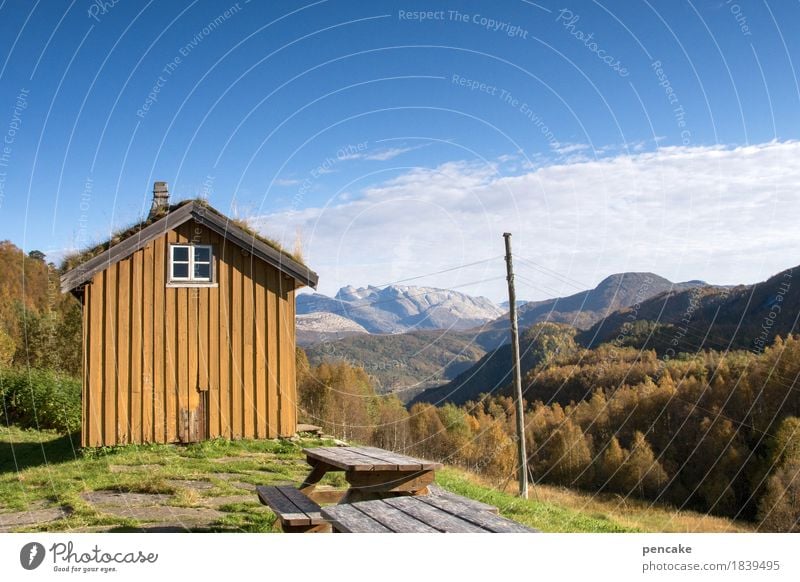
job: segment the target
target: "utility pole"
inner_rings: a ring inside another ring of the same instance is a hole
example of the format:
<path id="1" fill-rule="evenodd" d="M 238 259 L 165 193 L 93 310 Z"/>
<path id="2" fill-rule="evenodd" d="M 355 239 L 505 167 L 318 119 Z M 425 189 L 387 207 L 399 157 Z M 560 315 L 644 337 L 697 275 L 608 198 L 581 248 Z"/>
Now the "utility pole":
<path id="1" fill-rule="evenodd" d="M 528 499 L 527 461 L 524 426 L 524 416 L 522 390 L 517 314 L 516 313 L 516 301 L 511 246 L 511 233 L 504 233 L 505 244 L 509 303 L 509 314 L 511 329 L 511 337 L 514 379 L 516 396 L 516 422 L 518 445 L 519 483 L 519 496 Z"/>

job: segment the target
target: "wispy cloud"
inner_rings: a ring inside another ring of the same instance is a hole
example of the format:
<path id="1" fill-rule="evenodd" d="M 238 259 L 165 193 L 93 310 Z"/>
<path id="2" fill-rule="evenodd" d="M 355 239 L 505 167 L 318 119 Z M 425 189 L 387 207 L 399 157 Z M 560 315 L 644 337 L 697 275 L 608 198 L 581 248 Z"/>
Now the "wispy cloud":
<path id="1" fill-rule="evenodd" d="M 554 142 L 550 145 L 556 153 L 563 155 L 586 150 L 590 150 L 591 146 L 587 144 L 579 143 L 566 143 Z"/>
<path id="2" fill-rule="evenodd" d="M 418 149 L 424 146 L 413 146 L 409 147 L 400 147 L 387 149 L 366 155 L 364 159 L 378 161 L 387 161 L 408 152 Z"/>
<path id="3" fill-rule="evenodd" d="M 274 181 L 275 185 L 280 186 L 292 186 L 300 184 L 301 180 L 297 179 L 281 178 Z"/>
<path id="4" fill-rule="evenodd" d="M 427 146 L 429 144 L 421 144 L 419 145 L 404 147 L 397 147 L 382 149 L 375 151 L 351 152 L 340 155 L 337 159 L 340 161 L 361 160 L 359 159 L 374 161 L 386 161 L 397 157 L 401 155 Z"/>
<path id="5" fill-rule="evenodd" d="M 794 210 L 800 206 L 800 141 L 772 142 L 749 146 L 671 147 L 592 160 L 531 167 L 512 177 L 497 172 L 501 166 L 464 161 L 449 162 L 434 168 L 419 168 L 319 207 L 259 217 L 257 225 L 291 245 L 298 224 L 307 237 L 305 248 L 309 262 L 320 274 L 323 293 L 347 284 L 361 285 L 392 280 L 399 272 L 409 277 L 503 253 L 501 233 L 513 232 L 515 252 L 576 279 L 594 284 L 610 273 L 635 270 L 656 272 L 675 281 L 699 278 L 718 283 L 754 282 L 800 261 L 795 252 L 800 242 Z M 423 280 L 424 284 L 448 287 L 504 274 L 501 260 L 478 267 Z M 499 298 L 504 295 L 502 279 L 463 290 Z M 563 288 L 521 265 L 523 277 L 569 294 L 576 289 Z M 520 286 L 523 298 L 542 297 L 541 290 Z"/>

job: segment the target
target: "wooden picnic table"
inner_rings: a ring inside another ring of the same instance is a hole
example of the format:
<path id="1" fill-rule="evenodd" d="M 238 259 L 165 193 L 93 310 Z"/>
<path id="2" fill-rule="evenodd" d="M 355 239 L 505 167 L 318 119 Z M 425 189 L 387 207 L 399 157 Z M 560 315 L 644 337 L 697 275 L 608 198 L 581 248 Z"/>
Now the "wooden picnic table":
<path id="1" fill-rule="evenodd" d="M 332 525 L 334 532 L 345 533 L 533 533 L 538 531 L 469 504 L 432 495 L 409 497 L 397 497 L 365 501 L 322 508 L 320 513 Z"/>
<path id="2" fill-rule="evenodd" d="M 434 482 L 435 471 L 442 468 L 442 464 L 412 457 L 374 447 L 358 446 L 354 447 L 322 447 L 303 449 L 308 462 L 313 468 L 299 488 L 307 496 L 320 502 L 331 502 L 352 503 L 358 501 L 405 495 L 426 495 L 428 491 L 427 486 Z M 343 471 L 349 487 L 341 499 L 323 499 L 315 493 L 316 486 L 326 473 L 333 471 Z"/>

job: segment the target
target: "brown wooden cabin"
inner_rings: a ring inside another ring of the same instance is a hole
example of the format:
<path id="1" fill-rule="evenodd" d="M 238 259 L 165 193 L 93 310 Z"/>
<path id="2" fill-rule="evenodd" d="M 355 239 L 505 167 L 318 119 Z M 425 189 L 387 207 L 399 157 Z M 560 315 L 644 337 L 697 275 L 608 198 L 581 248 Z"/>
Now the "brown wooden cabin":
<path id="1" fill-rule="evenodd" d="M 303 286 L 316 287 L 318 276 L 300 262 L 200 201 L 187 201 L 169 207 L 166 183 L 156 182 L 150 218 L 120 236 L 84 254 L 79 264 L 61 277 L 62 292 L 72 291 L 82 303 L 83 335 L 82 446 L 107 446 L 134 443 L 187 443 L 212 438 L 273 438 L 296 433 L 295 322 L 295 290 Z"/>

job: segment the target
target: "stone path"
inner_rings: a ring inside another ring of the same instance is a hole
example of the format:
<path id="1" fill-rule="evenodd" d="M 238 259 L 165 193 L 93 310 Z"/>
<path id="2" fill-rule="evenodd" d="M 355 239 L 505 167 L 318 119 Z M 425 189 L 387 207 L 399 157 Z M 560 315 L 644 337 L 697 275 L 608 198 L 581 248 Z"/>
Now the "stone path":
<path id="1" fill-rule="evenodd" d="M 134 531 L 175 532 L 208 528 L 228 514 L 219 508 L 227 505 L 257 502 L 254 485 L 237 481 L 243 475 L 235 473 L 213 474 L 213 478 L 225 480 L 241 493 L 232 495 L 208 496 L 208 492 L 214 488 L 214 484 L 204 479 L 189 480 L 179 479 L 166 481 L 183 495 L 120 492 L 116 491 L 94 491 L 81 494 L 82 499 L 93 507 L 101 514 L 137 520 L 142 526 Z M 71 513 L 68 509 L 59 507 L 37 508 L 28 511 L 0 513 L 0 532 L 9 532 L 30 526 L 47 524 L 66 517 Z M 70 531 L 120 531 L 120 526 L 94 526 Z M 262 506 L 254 507 L 253 511 L 267 511 Z M 180 502 L 191 507 L 174 505 Z"/>
<path id="2" fill-rule="evenodd" d="M 68 516 L 70 512 L 60 507 L 49 508 L 29 510 L 31 511 L 0 513 L 0 532 L 11 532 L 19 528 L 51 522 Z"/>

